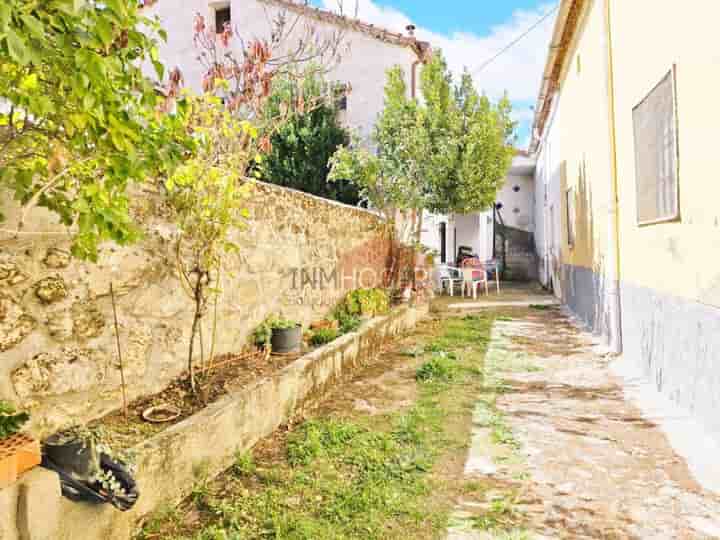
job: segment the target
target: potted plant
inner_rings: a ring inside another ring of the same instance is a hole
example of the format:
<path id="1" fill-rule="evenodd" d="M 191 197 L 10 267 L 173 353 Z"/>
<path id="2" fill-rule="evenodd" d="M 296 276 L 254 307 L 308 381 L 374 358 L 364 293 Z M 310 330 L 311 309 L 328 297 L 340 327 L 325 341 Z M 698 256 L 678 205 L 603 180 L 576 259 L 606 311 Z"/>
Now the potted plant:
<path id="1" fill-rule="evenodd" d="M 20 431 L 29 418 L 27 413 L 17 411 L 10 403 L 0 400 L 0 489 L 12 484 L 24 472 L 40 464 L 41 460 L 41 452 L 39 442 Z"/>
<path id="2" fill-rule="evenodd" d="M 295 321 L 280 318 L 273 321 L 272 326 L 271 346 L 273 351 L 282 354 L 296 352 L 300 349 L 302 341 L 302 328 L 301 324 Z"/>
<path id="3" fill-rule="evenodd" d="M 265 347 L 270 344 L 273 352 L 284 354 L 291 353 L 299 351 L 302 343 L 302 327 L 300 323 L 279 317 L 270 317 L 263 322 L 254 332 L 255 344 L 259 347 Z"/>
<path id="4" fill-rule="evenodd" d="M 101 428 L 88 428 L 84 426 L 73 426 L 51 436 L 45 440 L 43 447 L 44 458 L 43 465 L 57 472 L 61 479 L 63 494 L 73 500 L 94 503 L 109 503 L 123 511 L 130 509 L 135 503 L 139 495 L 134 478 L 135 468 L 131 455 L 116 452 L 105 442 L 107 438 Z"/>

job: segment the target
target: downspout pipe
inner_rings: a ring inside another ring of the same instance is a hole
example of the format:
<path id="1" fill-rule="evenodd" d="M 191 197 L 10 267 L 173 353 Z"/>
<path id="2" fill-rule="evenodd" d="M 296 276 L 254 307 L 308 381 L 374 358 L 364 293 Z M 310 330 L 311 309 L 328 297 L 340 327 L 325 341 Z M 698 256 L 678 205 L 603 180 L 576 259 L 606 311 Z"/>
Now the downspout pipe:
<path id="1" fill-rule="evenodd" d="M 623 350 L 620 287 L 621 268 L 620 261 L 620 242 L 619 201 L 615 103 L 614 76 L 611 7 L 612 0 L 605 0 L 605 13 L 607 64 L 608 121 L 609 129 L 611 175 L 611 194 L 608 212 L 608 246 L 605 273 L 606 284 L 605 291 L 608 320 L 608 344 L 611 353 L 619 355 Z"/>
<path id="2" fill-rule="evenodd" d="M 412 63 L 411 68 L 411 98 L 416 100 L 417 96 L 417 67 L 423 62 L 419 59 Z"/>

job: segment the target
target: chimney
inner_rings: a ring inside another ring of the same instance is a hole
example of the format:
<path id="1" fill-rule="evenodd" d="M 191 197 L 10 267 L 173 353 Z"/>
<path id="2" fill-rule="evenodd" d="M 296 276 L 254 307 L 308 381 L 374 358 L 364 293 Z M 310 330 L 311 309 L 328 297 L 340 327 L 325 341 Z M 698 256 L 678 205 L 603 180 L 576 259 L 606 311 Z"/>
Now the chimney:
<path id="1" fill-rule="evenodd" d="M 415 33 L 416 27 L 414 24 L 411 24 L 407 26 L 406 29 L 407 32 L 410 37 L 415 37 Z"/>

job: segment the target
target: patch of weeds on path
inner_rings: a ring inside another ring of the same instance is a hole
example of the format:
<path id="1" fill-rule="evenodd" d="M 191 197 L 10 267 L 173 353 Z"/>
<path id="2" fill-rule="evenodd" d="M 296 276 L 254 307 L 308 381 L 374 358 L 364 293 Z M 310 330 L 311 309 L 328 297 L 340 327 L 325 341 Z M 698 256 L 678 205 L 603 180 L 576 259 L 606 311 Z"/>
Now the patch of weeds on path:
<path id="1" fill-rule="evenodd" d="M 373 416 L 345 411 L 338 411 L 306 421 L 285 435 L 278 433 L 264 442 L 251 454 L 239 453 L 235 464 L 208 487 L 204 484 L 169 520 L 152 519 L 137 539 L 208 540 L 264 539 L 308 540 L 380 539 L 444 539 L 455 497 L 469 487 L 462 484 L 460 466 L 456 477 L 448 476 L 449 464 L 463 461 L 473 406 L 482 389 L 484 374 L 483 363 L 493 319 L 489 316 L 445 319 L 416 359 L 420 362 L 415 378 L 406 383 L 417 385 L 417 397 L 411 406 L 390 414 Z"/>
<path id="2" fill-rule="evenodd" d="M 416 373 L 416 380 L 423 382 L 437 381 L 442 382 L 450 382 L 456 377 L 457 369 L 457 358 L 454 353 L 435 352 L 429 360 L 422 364 Z"/>
<path id="3" fill-rule="evenodd" d="M 491 501 L 488 508 L 482 516 L 471 518 L 476 529 L 493 533 L 499 533 L 507 535 L 516 532 L 521 532 L 515 529 L 517 522 L 523 518 L 517 511 L 518 499 L 517 494 L 506 494 Z"/>
<path id="4" fill-rule="evenodd" d="M 551 305 L 541 304 L 531 304 L 530 303 L 529 308 L 534 310 L 545 311 L 550 310 L 552 306 Z"/>

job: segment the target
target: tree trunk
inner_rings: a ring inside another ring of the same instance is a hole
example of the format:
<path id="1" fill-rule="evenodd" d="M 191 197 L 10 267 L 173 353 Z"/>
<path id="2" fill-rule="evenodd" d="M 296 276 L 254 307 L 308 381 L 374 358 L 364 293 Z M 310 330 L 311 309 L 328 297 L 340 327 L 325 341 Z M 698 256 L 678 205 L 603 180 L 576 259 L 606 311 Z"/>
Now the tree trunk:
<path id="1" fill-rule="evenodd" d="M 420 209 L 418 212 L 417 227 L 415 231 L 415 238 L 416 248 L 419 249 L 421 247 L 422 231 L 423 224 L 424 210 Z M 413 249 L 413 255 L 414 259 L 412 262 L 412 269 L 413 274 L 412 277 L 412 281 L 413 289 L 417 291 L 417 251 Z"/>
<path id="2" fill-rule="evenodd" d="M 196 269 L 197 279 L 194 290 L 195 309 L 189 345 L 188 366 L 189 377 L 191 388 L 194 394 L 197 394 L 193 360 L 194 345 L 195 337 L 198 331 L 198 327 L 201 317 L 202 279 L 202 272 L 198 269 Z"/>

